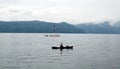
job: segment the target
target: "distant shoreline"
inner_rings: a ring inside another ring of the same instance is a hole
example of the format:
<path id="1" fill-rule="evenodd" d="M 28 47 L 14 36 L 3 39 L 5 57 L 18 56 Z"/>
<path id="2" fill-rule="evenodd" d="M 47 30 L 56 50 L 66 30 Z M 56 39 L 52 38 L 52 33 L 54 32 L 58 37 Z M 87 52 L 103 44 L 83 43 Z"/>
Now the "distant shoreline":
<path id="1" fill-rule="evenodd" d="M 14 33 L 16 32 L 0 32 L 0 34 L 46 34 L 44 35 L 49 34 L 47 35 L 52 34 L 60 34 L 58 35 L 63 34 L 86 34 L 84 35 L 89 34 L 98 34 L 96 35 L 103 34 L 107 34 L 105 35 L 110 34 L 115 34 L 117 33 L 33 33 L 29 32 L 31 33 L 25 32 L 27 33 L 20 32 Z M 117 32 L 118 36 L 119 34 Z"/>
<path id="2" fill-rule="evenodd" d="M 120 22 L 115 23 L 114 25 L 110 25 L 110 23 L 109 22 L 105 22 L 96 24 L 92 23 L 86 23 L 74 25 L 64 22 L 58 23 L 47 22 L 41 21 L 9 21 L 11 22 L 7 21 L 9 22 L 0 21 L 0 33 L 61 33 L 76 34 L 120 34 Z"/>

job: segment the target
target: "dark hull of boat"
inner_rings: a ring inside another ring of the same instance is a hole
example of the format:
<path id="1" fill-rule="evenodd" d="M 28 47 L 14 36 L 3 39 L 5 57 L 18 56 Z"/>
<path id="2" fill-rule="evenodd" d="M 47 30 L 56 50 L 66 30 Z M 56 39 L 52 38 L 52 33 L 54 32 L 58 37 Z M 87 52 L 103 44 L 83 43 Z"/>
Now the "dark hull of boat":
<path id="1" fill-rule="evenodd" d="M 73 49 L 73 46 L 67 46 L 65 47 L 52 47 L 52 49 Z"/>

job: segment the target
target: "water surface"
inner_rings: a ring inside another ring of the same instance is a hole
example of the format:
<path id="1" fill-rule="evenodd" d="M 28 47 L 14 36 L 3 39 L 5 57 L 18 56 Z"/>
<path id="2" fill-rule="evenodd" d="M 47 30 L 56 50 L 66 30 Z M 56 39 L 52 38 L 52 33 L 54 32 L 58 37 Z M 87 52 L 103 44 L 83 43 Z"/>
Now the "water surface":
<path id="1" fill-rule="evenodd" d="M 60 34 L 60 37 L 53 38 L 51 37 L 45 37 L 46 34 L 30 33 L 27 34 L 23 33 L 1 33 L 0 36 L 0 69 L 120 69 L 120 54 L 119 56 L 120 50 L 120 35 L 115 34 Z M 62 50 L 64 51 L 56 50 L 52 50 L 51 47 L 54 46 L 59 46 L 61 42 L 65 45 L 73 45 L 75 49 L 71 50 Z M 49 35 L 48 33 L 47 35 Z"/>

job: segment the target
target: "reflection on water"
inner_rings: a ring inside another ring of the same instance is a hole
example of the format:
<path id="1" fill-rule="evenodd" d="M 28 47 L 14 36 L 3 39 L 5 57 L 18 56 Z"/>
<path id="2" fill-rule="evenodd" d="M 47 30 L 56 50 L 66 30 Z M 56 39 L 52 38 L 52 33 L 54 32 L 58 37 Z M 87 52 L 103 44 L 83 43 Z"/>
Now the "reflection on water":
<path id="1" fill-rule="evenodd" d="M 99 35 L 89 34 L 61 34 L 61 37 L 52 39 L 54 38 L 47 37 L 47 39 L 44 35 L 46 34 L 14 34 L 16 33 L 9 34 L 5 33 L 7 34 L 0 34 L 0 69 L 120 69 L 120 58 L 119 54 L 120 50 L 120 42 L 119 44 L 120 39 L 120 35 L 113 35 L 111 34 L 107 35 L 103 34 Z M 52 50 L 51 47 L 54 46 L 59 46 L 60 42 L 63 42 L 65 46 L 66 45 L 73 45 L 75 49 L 71 50 L 63 49 L 61 52 L 58 48 L 58 50 Z"/>

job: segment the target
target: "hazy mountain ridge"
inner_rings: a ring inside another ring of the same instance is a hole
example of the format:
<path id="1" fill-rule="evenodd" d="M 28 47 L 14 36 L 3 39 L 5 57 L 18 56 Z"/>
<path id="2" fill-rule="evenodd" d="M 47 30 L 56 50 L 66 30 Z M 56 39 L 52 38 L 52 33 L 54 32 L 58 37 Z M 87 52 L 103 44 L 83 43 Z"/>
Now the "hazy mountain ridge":
<path id="1" fill-rule="evenodd" d="M 0 21 L 0 32 L 3 33 L 53 33 L 53 27 L 55 24 L 55 33 L 83 33 L 84 31 L 82 29 L 78 28 L 75 26 L 64 22 L 60 23 L 45 22 L 43 21 L 9 21 L 11 22 L 7 21 L 9 22 Z"/>
<path id="2" fill-rule="evenodd" d="M 106 21 L 105 22 L 97 23 L 86 23 L 78 24 L 75 26 L 82 29 L 87 33 L 94 33 L 107 34 L 120 34 L 120 21 L 117 22 L 112 25 L 110 25 L 110 22 Z"/>
<path id="3" fill-rule="evenodd" d="M 112 25 L 111 26 L 110 22 L 107 21 L 98 23 L 82 23 L 75 25 L 70 24 L 65 22 L 57 23 L 50 22 L 40 21 L 10 21 L 6 22 L 4 21 L 0 21 L 0 32 L 3 33 L 52 33 L 54 32 L 53 29 L 54 29 L 53 26 L 55 25 L 55 33 L 87 33 L 102 34 L 120 34 L 120 21 L 117 22 Z"/>

